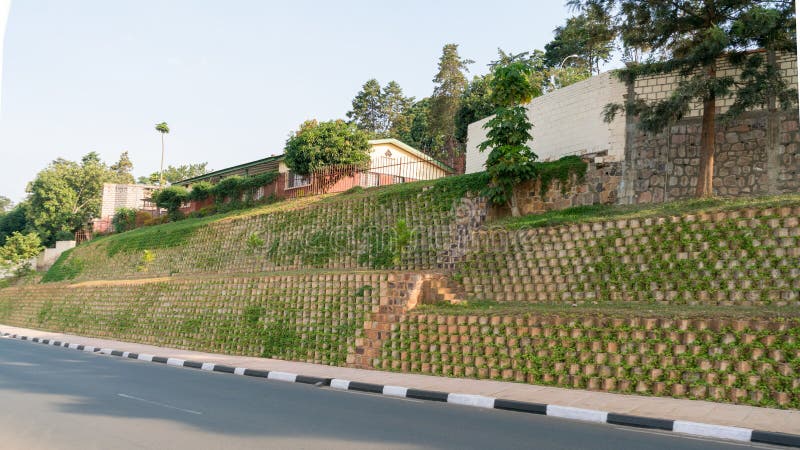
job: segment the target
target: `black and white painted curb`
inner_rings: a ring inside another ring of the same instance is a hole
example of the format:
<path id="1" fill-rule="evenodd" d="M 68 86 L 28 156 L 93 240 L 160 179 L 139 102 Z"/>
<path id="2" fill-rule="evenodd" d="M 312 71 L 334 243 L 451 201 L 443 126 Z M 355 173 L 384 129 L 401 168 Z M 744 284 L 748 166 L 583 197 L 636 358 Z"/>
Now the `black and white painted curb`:
<path id="1" fill-rule="evenodd" d="M 285 372 L 252 369 L 128 352 L 6 333 L 1 333 L 2 337 L 112 356 L 203 370 L 282 381 L 324 386 L 343 391 L 356 391 L 396 397 L 449 403 L 468 406 L 543 415 L 575 420 L 668 431 L 689 435 L 737 441 L 771 444 L 800 448 L 800 435 L 789 434 L 694 422 L 637 416 L 565 406 L 516 401 L 470 394 L 450 393 L 415 389 L 398 386 L 382 385 L 332 378 L 308 376 Z"/>

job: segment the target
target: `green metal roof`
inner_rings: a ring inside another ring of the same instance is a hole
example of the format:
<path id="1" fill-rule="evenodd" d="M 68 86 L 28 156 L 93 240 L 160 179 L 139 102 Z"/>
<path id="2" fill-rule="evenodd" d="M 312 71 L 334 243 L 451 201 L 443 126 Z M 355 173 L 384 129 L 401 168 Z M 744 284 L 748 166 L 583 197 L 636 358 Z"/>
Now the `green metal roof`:
<path id="1" fill-rule="evenodd" d="M 206 180 L 239 171 L 248 169 L 249 168 L 271 162 L 278 162 L 284 158 L 283 154 L 258 160 L 223 169 L 211 172 L 198 176 L 179 181 L 175 185 L 186 185 Z"/>

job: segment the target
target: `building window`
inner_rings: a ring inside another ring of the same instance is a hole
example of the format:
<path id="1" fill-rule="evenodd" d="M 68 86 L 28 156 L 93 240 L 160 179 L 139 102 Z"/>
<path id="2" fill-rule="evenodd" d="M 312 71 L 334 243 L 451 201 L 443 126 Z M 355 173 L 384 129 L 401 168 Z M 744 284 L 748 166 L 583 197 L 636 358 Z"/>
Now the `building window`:
<path id="1" fill-rule="evenodd" d="M 310 180 L 310 176 L 306 175 L 301 175 L 294 173 L 290 171 L 287 175 L 287 189 L 297 188 L 299 187 L 308 186 L 311 184 Z"/>
<path id="2" fill-rule="evenodd" d="M 398 184 L 405 183 L 406 181 L 405 177 L 394 175 L 396 176 L 392 176 L 392 184 Z"/>
<path id="3" fill-rule="evenodd" d="M 377 173 L 366 172 L 360 174 L 360 180 L 359 185 L 365 187 L 370 187 L 379 186 L 380 182 L 379 174 Z"/>

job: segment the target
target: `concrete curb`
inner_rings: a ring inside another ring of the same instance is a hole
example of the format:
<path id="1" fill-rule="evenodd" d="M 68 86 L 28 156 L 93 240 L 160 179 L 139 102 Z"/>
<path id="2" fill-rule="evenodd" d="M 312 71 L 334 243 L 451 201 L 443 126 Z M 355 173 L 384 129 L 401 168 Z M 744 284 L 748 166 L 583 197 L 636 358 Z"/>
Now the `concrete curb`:
<path id="1" fill-rule="evenodd" d="M 397 386 L 382 385 L 332 378 L 323 378 L 276 371 L 259 370 L 149 355 L 121 351 L 6 333 L 1 333 L 2 337 L 38 343 L 87 352 L 209 371 L 281 381 L 324 386 L 343 391 L 356 391 L 389 396 L 440 402 L 490 409 L 495 409 L 557 417 L 575 420 L 668 431 L 682 434 L 744 442 L 754 442 L 800 448 L 800 435 L 763 431 L 737 427 L 629 415 L 603 411 L 555 405 L 526 402 L 475 395 L 422 390 Z"/>

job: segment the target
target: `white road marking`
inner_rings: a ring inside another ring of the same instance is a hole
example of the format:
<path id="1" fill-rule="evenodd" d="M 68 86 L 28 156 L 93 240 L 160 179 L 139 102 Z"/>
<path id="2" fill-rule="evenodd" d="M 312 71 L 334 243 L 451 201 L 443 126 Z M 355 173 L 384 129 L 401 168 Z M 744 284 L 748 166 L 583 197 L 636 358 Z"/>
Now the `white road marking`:
<path id="1" fill-rule="evenodd" d="M 495 399 L 494 398 L 478 395 L 464 394 L 450 393 L 448 395 L 447 402 L 450 403 L 471 406 L 485 408 L 494 408 Z"/>
<path id="2" fill-rule="evenodd" d="M 332 379 L 330 383 L 330 387 L 334 389 L 344 390 L 348 390 L 350 382 L 349 380 L 337 379 Z"/>
<path id="3" fill-rule="evenodd" d="M 237 375 L 244 375 L 246 368 L 244 368 L 238 367 L 234 369 L 234 374 Z"/>
<path id="4" fill-rule="evenodd" d="M 592 422 L 606 423 L 608 412 L 580 408 L 552 405 L 547 405 L 546 415 L 556 417 Z"/>
<path id="5" fill-rule="evenodd" d="M 383 389 L 383 395 L 396 397 L 400 397 L 405 398 L 407 394 L 407 387 L 393 386 L 386 385 Z"/>
<path id="6" fill-rule="evenodd" d="M 752 430 L 738 427 L 724 426 L 676 420 L 673 426 L 673 431 L 675 432 L 701 436 L 743 441 L 750 441 Z"/>
<path id="7" fill-rule="evenodd" d="M 174 406 L 141 398 L 121 393 L 116 394 L 120 397 L 138 401 L 149 404 L 175 410 L 197 415 L 202 415 L 202 412 L 181 408 Z"/>

